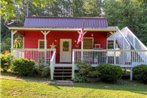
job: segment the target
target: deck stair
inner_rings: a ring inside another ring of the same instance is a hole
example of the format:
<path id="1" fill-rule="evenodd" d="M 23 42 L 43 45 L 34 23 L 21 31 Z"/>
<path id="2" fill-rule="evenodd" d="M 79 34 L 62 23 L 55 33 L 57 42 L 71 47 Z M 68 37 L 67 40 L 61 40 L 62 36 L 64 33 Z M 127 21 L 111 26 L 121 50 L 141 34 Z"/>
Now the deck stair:
<path id="1" fill-rule="evenodd" d="M 116 40 L 117 43 L 120 47 L 120 49 L 125 50 L 147 50 L 147 48 L 135 35 L 128 27 L 126 27 L 120 30 L 119 28 L 117 28 L 117 32 L 112 35 L 107 39 L 109 40 Z M 121 56 L 123 61 L 121 62 L 131 62 L 136 65 L 137 63 L 142 63 L 147 63 L 146 57 L 147 59 L 147 55 L 146 53 L 138 52 L 134 52 L 133 55 L 138 58 L 139 58 L 138 60 L 132 59 L 131 61 L 132 54 L 129 52 L 125 52 L 124 54 L 123 52 Z M 137 62 L 136 64 L 136 60 Z"/>
<path id="2" fill-rule="evenodd" d="M 54 72 L 54 80 L 71 80 L 72 72 L 72 67 L 55 67 Z"/>

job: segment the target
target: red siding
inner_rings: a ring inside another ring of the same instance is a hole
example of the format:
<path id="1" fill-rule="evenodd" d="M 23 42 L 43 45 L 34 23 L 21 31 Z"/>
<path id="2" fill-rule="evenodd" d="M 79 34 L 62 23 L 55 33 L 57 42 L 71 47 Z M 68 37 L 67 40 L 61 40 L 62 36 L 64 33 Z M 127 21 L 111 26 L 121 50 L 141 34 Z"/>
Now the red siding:
<path id="1" fill-rule="evenodd" d="M 54 41 L 54 43 L 56 46 L 57 55 L 56 56 L 56 60 L 57 64 L 60 60 L 59 61 L 60 55 L 60 39 L 72 39 L 72 49 L 79 48 L 80 48 L 80 43 L 77 48 L 76 46 L 76 42 L 78 38 L 78 34 L 77 32 L 69 31 L 51 31 L 47 36 L 47 47 L 50 48 L 50 46 Z M 38 40 L 41 39 L 43 40 L 44 38 L 43 34 L 39 31 L 25 31 L 24 40 L 24 48 L 38 48 Z M 94 44 L 101 44 L 102 49 L 103 48 L 106 48 L 106 42 L 107 36 L 107 32 L 87 32 L 84 37 L 94 37 Z"/>

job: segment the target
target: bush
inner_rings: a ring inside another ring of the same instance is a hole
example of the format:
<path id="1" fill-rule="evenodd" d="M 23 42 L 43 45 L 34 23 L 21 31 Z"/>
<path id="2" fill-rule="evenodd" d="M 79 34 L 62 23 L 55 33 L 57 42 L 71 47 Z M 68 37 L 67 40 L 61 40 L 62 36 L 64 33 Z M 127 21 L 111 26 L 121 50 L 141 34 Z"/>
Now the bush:
<path id="1" fill-rule="evenodd" d="M 36 73 L 36 75 L 43 77 L 49 77 L 50 75 L 50 67 L 49 66 L 41 65 L 36 65 L 34 69 L 34 73 Z"/>
<path id="2" fill-rule="evenodd" d="M 20 58 L 19 59 L 15 59 L 11 62 L 13 63 L 12 69 L 15 73 L 16 72 L 21 75 L 27 76 L 28 75 L 32 75 L 32 73 L 34 68 L 35 62 L 31 60 Z"/>
<path id="3" fill-rule="evenodd" d="M 140 65 L 133 68 L 133 77 L 135 80 L 139 80 L 145 82 L 147 81 L 147 65 Z"/>
<path id="4" fill-rule="evenodd" d="M 11 54 L 7 53 L 9 54 L 1 54 L 0 58 L 1 60 L 1 68 L 2 68 L 4 72 L 8 72 L 6 71 L 10 68 L 11 62 Z"/>
<path id="5" fill-rule="evenodd" d="M 100 80 L 104 81 L 105 82 L 109 82 L 114 83 L 112 82 L 117 82 L 117 79 L 118 81 L 121 77 L 123 73 L 122 69 L 121 68 L 121 67 L 108 64 L 101 64 L 97 66 L 96 69 L 97 70 L 98 70 L 100 74 L 99 77 L 100 75 Z"/>
<path id="6" fill-rule="evenodd" d="M 95 68 L 88 64 L 84 63 L 79 63 L 78 65 L 79 71 L 78 69 L 78 73 L 76 73 L 75 77 L 75 81 L 78 82 L 89 82 L 90 81 L 89 78 L 97 78 L 99 74 L 99 73 Z"/>

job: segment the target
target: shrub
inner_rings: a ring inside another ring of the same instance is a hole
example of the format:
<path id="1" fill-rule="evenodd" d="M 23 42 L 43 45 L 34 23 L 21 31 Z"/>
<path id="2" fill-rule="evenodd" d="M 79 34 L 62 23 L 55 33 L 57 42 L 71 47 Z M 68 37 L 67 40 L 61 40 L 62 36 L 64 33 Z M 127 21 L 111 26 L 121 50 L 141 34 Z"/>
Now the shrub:
<path id="1" fill-rule="evenodd" d="M 138 80 L 146 82 L 147 80 L 147 65 L 140 65 L 133 68 L 133 78 L 136 80 Z"/>
<path id="2" fill-rule="evenodd" d="M 100 75 L 100 80 L 104 81 L 105 82 L 109 82 L 114 83 L 112 82 L 117 82 L 117 79 L 118 81 L 121 77 L 123 72 L 121 68 L 121 67 L 108 64 L 101 64 L 97 66 L 96 69 L 97 70 L 98 70 L 100 74 L 99 77 Z"/>
<path id="3" fill-rule="evenodd" d="M 49 66 L 41 65 L 36 65 L 34 69 L 34 73 L 36 73 L 38 75 L 42 77 L 49 77 L 50 75 L 50 67 Z"/>
<path id="4" fill-rule="evenodd" d="M 78 65 L 79 71 L 78 69 L 78 73 L 76 73 L 75 77 L 75 81 L 78 82 L 89 82 L 90 81 L 89 78 L 97 78 L 99 74 L 99 73 L 95 68 L 88 64 L 84 63 L 79 63 Z"/>
<path id="5" fill-rule="evenodd" d="M 35 63 L 34 61 L 26 59 L 20 58 L 19 59 L 15 59 L 11 62 L 13 63 L 12 69 L 15 73 L 16 72 L 21 75 L 28 76 L 26 75 L 31 75 L 33 71 Z"/>
<path id="6" fill-rule="evenodd" d="M 4 72 L 8 72 L 6 71 L 10 68 L 11 62 L 11 54 L 7 53 L 9 54 L 1 54 L 0 58 L 1 60 L 1 68 L 2 68 Z"/>

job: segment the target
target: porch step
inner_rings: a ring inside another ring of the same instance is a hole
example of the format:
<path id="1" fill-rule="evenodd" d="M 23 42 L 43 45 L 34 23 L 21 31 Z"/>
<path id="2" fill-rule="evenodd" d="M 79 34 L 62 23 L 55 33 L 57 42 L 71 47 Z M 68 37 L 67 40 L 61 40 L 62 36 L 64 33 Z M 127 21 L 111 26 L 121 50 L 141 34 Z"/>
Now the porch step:
<path id="1" fill-rule="evenodd" d="M 54 74 L 54 80 L 71 80 L 72 72 L 72 67 L 55 67 Z"/>

